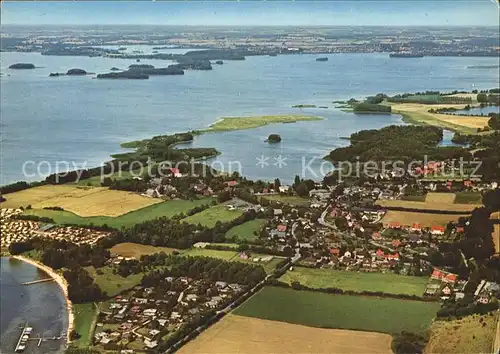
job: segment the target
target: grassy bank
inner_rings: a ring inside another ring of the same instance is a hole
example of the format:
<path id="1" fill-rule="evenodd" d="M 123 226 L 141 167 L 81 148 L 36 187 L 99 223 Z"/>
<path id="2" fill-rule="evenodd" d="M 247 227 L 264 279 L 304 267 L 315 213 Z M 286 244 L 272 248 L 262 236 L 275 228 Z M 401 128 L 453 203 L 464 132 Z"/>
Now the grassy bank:
<path id="1" fill-rule="evenodd" d="M 411 124 L 420 125 L 431 125 L 436 126 L 456 132 L 464 134 L 477 134 L 477 129 L 457 124 L 439 119 L 438 116 L 429 113 L 419 112 L 417 111 L 413 112 L 405 111 L 394 109 L 391 113 L 401 115 L 403 122 Z"/>
<path id="2" fill-rule="evenodd" d="M 75 326 L 74 330 L 80 335 L 80 338 L 76 340 L 71 342 L 71 346 L 82 348 L 88 348 L 92 343 L 92 327 L 96 319 L 98 313 L 97 309 L 93 303 L 87 303 L 83 304 L 73 304 L 72 308 L 74 313 L 75 319 Z"/>
<path id="3" fill-rule="evenodd" d="M 199 132 L 218 132 L 238 130 L 251 129 L 270 124 L 285 123 L 293 123 L 299 121 L 313 121 L 324 119 L 320 117 L 301 115 L 273 115 L 269 116 L 236 117 L 225 117 L 210 125 L 210 127 Z"/>
<path id="4" fill-rule="evenodd" d="M 200 212 L 182 219 L 182 221 L 193 224 L 200 224 L 210 228 L 214 227 L 217 221 L 224 222 L 229 222 L 242 215 L 244 213 L 240 210 L 230 210 L 224 205 L 216 205 Z"/>
<path id="5" fill-rule="evenodd" d="M 258 235 L 264 225 L 266 221 L 265 219 L 254 219 L 256 220 L 251 220 L 239 225 L 232 228 L 225 234 L 226 240 L 241 241 L 248 241 L 250 242 L 258 239 Z"/>

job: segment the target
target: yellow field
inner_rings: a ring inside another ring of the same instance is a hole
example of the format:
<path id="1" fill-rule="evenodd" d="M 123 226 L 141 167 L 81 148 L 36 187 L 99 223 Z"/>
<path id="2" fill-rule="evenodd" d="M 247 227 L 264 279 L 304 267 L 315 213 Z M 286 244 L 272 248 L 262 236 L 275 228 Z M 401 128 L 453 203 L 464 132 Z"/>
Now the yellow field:
<path id="1" fill-rule="evenodd" d="M 156 253 L 164 252 L 168 254 L 172 253 L 176 249 L 165 247 L 157 247 L 148 245 L 144 245 L 135 243 L 125 242 L 127 243 L 121 243 L 114 246 L 110 249 L 110 252 L 117 255 L 125 257 L 133 257 L 139 259 L 143 255 L 148 255 Z"/>
<path id="2" fill-rule="evenodd" d="M 392 353 L 391 348 L 392 336 L 385 334 L 369 332 L 329 329 L 316 328 L 280 322 L 240 316 L 229 314 L 179 350 L 179 354 L 238 353 L 358 353 Z"/>
<path id="3" fill-rule="evenodd" d="M 433 203 L 425 202 L 421 202 L 398 200 L 378 200 L 375 204 L 386 207 L 399 207 L 419 209 L 426 210 L 450 210 L 462 212 L 467 213 L 482 205 L 470 204 L 455 204 L 443 203 L 431 202 Z"/>
<path id="4" fill-rule="evenodd" d="M 0 204 L 1 208 L 17 208 L 21 206 L 25 207 L 30 204 L 34 208 L 55 207 L 59 207 L 83 217 L 94 216 L 117 216 L 160 202 L 161 200 L 141 196 L 135 193 L 123 191 L 112 190 L 102 187 L 88 187 L 61 185 L 46 185 L 25 190 L 5 195 L 6 201 Z"/>
<path id="5" fill-rule="evenodd" d="M 497 327 L 497 313 L 493 315 L 482 315 L 483 321 L 479 322 L 481 316 L 475 315 L 465 317 L 459 320 L 447 321 L 437 321 L 433 323 L 430 332 L 430 339 L 425 350 L 425 354 L 434 353 L 438 353 L 443 354 L 450 353 L 490 353 L 491 351 Z M 486 323 L 485 327 L 482 323 Z"/>
<path id="6" fill-rule="evenodd" d="M 381 221 L 383 223 L 399 222 L 403 225 L 411 225 L 414 223 L 419 223 L 421 227 L 428 227 L 435 226 L 439 225 L 444 226 L 450 221 L 457 221 L 459 217 L 464 216 L 464 217 L 470 215 L 465 213 L 462 215 L 450 215 L 438 214 L 422 213 L 399 211 L 388 211 L 384 217 Z"/>
<path id="7" fill-rule="evenodd" d="M 487 125 L 489 118 L 487 117 L 472 117 L 430 113 L 427 111 L 431 109 L 448 108 L 453 108 L 462 109 L 466 104 L 431 104 L 433 105 L 414 103 L 388 103 L 391 105 L 393 113 L 406 114 L 410 119 L 423 123 L 458 130 L 464 133 L 475 133 L 476 128 L 483 128 Z"/>
<path id="8" fill-rule="evenodd" d="M 492 237 L 495 244 L 496 252 L 499 253 L 500 253 L 500 224 L 495 224 L 494 226 L 494 230 L 492 234 Z M 500 212 L 496 212 L 491 215 L 491 219 L 500 219 Z"/>
<path id="9" fill-rule="evenodd" d="M 425 202 L 428 203 L 436 203 L 449 204 L 453 204 L 455 201 L 455 194 L 453 193 L 446 193 L 429 192 L 426 196 Z"/>

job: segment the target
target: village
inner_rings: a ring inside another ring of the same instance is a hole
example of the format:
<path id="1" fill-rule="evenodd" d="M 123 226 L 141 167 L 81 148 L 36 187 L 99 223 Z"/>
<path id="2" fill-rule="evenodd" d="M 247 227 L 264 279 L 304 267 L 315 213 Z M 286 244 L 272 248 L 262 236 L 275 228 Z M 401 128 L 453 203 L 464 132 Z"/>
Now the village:
<path id="1" fill-rule="evenodd" d="M 155 349 L 158 345 L 158 339 L 165 338 L 174 333 L 184 324 L 188 323 L 198 316 L 207 311 L 219 311 L 229 304 L 233 298 L 248 289 L 240 284 L 229 284 L 223 281 L 197 280 L 186 277 L 169 277 L 165 278 L 154 287 L 147 287 L 137 286 L 126 294 L 120 295 L 100 305 L 100 314 L 94 336 L 94 343 L 104 349 L 126 348 L 140 350 L 148 350 Z"/>

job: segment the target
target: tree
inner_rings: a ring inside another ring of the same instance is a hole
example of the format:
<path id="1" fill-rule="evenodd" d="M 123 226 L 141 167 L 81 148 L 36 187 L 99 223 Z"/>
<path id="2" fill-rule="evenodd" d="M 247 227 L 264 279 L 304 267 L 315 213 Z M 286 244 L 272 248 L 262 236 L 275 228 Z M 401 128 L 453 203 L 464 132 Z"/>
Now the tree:
<path id="1" fill-rule="evenodd" d="M 279 190 L 279 189 L 281 185 L 281 183 L 279 179 L 280 178 L 276 178 L 274 181 L 274 186 L 275 190 Z"/>
<path id="2" fill-rule="evenodd" d="M 229 191 L 222 191 L 218 196 L 218 200 L 221 204 L 222 203 L 231 199 L 231 195 Z"/>
<path id="3" fill-rule="evenodd" d="M 301 197 L 307 197 L 309 194 L 309 190 L 307 186 L 304 182 L 301 182 L 296 188 L 296 193 Z"/>
<path id="4" fill-rule="evenodd" d="M 478 95 L 477 93 L 477 98 L 476 98 L 479 103 L 484 103 L 488 102 L 488 98 L 486 93 L 479 93 Z"/>

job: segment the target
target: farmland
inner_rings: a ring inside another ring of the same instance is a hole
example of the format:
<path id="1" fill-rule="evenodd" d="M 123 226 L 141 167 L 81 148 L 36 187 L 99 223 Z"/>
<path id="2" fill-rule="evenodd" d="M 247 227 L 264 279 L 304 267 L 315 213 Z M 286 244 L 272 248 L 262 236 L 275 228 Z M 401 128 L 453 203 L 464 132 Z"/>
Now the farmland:
<path id="1" fill-rule="evenodd" d="M 200 224 L 210 228 L 214 227 L 217 221 L 224 222 L 229 222 L 242 215 L 244 213 L 240 210 L 230 210 L 224 205 L 218 205 L 209 208 L 200 212 L 182 219 L 182 221 L 193 224 Z"/>
<path id="2" fill-rule="evenodd" d="M 455 195 L 455 203 L 458 204 L 481 204 L 482 200 L 482 196 L 481 193 L 477 192 L 472 192 L 462 191 L 460 192 L 456 192 Z"/>
<path id="3" fill-rule="evenodd" d="M 202 205 L 210 203 L 212 199 L 206 198 L 195 200 L 171 200 L 151 205 L 147 207 L 140 209 L 115 217 L 102 216 L 86 217 L 82 217 L 68 211 L 61 211 L 41 209 L 36 209 L 26 210 L 24 214 L 35 215 L 42 217 L 48 217 L 53 219 L 55 223 L 62 224 L 66 224 L 87 225 L 92 224 L 101 226 L 105 224 L 111 227 L 119 228 L 124 227 L 130 227 L 138 223 L 163 216 L 167 217 L 171 217 L 177 214 L 184 213 L 193 208 Z"/>
<path id="4" fill-rule="evenodd" d="M 1 204 L 1 208 L 16 208 L 31 205 L 32 208 L 59 207 L 83 217 L 96 216 L 118 216 L 160 202 L 160 200 L 145 197 L 135 193 L 113 190 L 102 187 L 83 187 L 63 185 L 47 185 L 7 194 L 7 201 Z"/>
<path id="5" fill-rule="evenodd" d="M 332 329 L 317 328 L 287 323 L 240 316 L 229 314 L 179 350 L 179 354 L 198 353 L 320 353 L 356 353 L 360 354 L 367 353 L 391 353 L 391 336 L 386 334 Z"/>
<path id="6" fill-rule="evenodd" d="M 380 332 L 392 334 L 399 333 L 403 330 L 417 332 L 425 330 L 429 325 L 440 305 L 436 303 L 372 297 L 341 295 L 335 295 L 323 293 L 304 291 L 298 291 L 287 288 L 273 287 L 266 287 L 234 311 L 238 315 L 246 316 L 323 328 L 333 328 Z"/>
<path id="7" fill-rule="evenodd" d="M 91 335 L 92 325 L 96 318 L 97 313 L 97 309 L 93 303 L 88 303 L 84 304 L 73 304 L 72 309 L 75 317 L 74 320 L 74 329 L 81 337 L 70 344 L 73 346 L 83 348 L 88 348 L 91 344 Z"/>
<path id="8" fill-rule="evenodd" d="M 402 115 L 405 122 L 417 124 L 426 124 L 436 126 L 466 134 L 473 134 L 477 133 L 477 128 L 483 128 L 487 125 L 488 119 L 487 117 L 464 116 L 429 113 L 429 109 L 449 108 L 449 107 L 461 109 L 466 105 L 464 104 L 431 104 L 433 105 L 416 103 L 390 103 L 393 113 Z"/>
<path id="9" fill-rule="evenodd" d="M 362 273 L 324 269 L 315 269 L 300 267 L 296 267 L 291 271 L 286 273 L 279 279 L 289 284 L 294 281 L 298 281 L 301 284 L 311 288 L 325 288 L 332 287 L 360 292 L 365 290 L 370 291 L 397 294 L 402 294 L 422 296 L 428 279 L 423 277 L 418 277 L 406 276 L 389 273 L 385 274 L 381 273 Z"/>
<path id="10" fill-rule="evenodd" d="M 426 196 L 425 202 L 428 203 L 436 203 L 449 204 L 453 204 L 455 200 L 455 194 L 453 193 L 444 193 L 429 192 Z"/>
<path id="11" fill-rule="evenodd" d="M 266 221 L 265 219 L 254 219 L 256 220 L 251 220 L 239 225 L 232 228 L 227 232 L 225 236 L 226 240 L 239 241 L 253 241 L 259 237 L 254 234 L 256 232 L 258 236 L 258 234 L 264 225 Z"/>
<path id="12" fill-rule="evenodd" d="M 141 282 L 143 275 L 142 273 L 136 274 L 132 274 L 126 277 L 123 277 L 117 274 L 113 274 L 113 270 L 111 267 L 107 266 L 97 269 L 91 266 L 85 268 L 92 277 L 101 290 L 105 291 L 108 296 L 114 296 L 123 291 L 131 288 L 137 285 Z"/>
<path id="13" fill-rule="evenodd" d="M 425 353 L 490 353 L 491 351 L 497 327 L 497 313 L 482 316 L 478 315 L 474 315 L 450 321 L 435 321 L 431 327 L 430 333 L 430 337 Z"/>
<path id="14" fill-rule="evenodd" d="M 464 217 L 470 215 L 464 212 L 464 214 L 456 215 L 436 214 L 415 212 L 397 211 L 388 211 L 380 222 L 384 223 L 399 222 L 403 225 L 411 225 L 414 223 L 419 223 L 423 227 L 430 227 L 436 225 L 446 225 L 450 221 L 457 221 L 459 217 L 464 216 Z"/>
<path id="15" fill-rule="evenodd" d="M 168 254 L 172 253 L 176 249 L 165 247 L 159 247 L 126 242 L 127 243 L 121 243 L 114 246 L 110 249 L 110 253 L 116 254 L 123 257 L 133 257 L 139 259 L 143 255 L 148 255 L 156 253 L 164 252 Z"/>
<path id="16" fill-rule="evenodd" d="M 494 227 L 492 235 L 493 241 L 495 245 L 496 251 L 498 253 L 500 253 L 500 224 L 495 224 Z M 499 220 L 500 218 L 500 212 L 495 212 L 497 213 L 492 213 L 490 218 L 493 219 Z"/>

